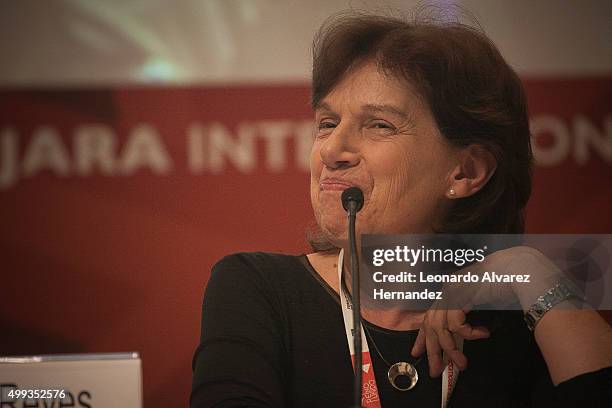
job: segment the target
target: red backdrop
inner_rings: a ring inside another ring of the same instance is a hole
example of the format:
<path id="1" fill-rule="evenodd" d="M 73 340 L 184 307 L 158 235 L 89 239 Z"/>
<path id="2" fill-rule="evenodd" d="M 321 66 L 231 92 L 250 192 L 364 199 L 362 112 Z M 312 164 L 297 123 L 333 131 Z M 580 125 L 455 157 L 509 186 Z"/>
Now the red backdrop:
<path id="1" fill-rule="evenodd" d="M 311 222 L 308 175 L 303 159 L 309 143 L 311 113 L 308 105 L 309 87 L 302 85 L 187 88 L 165 87 L 67 90 L 5 90 L 0 92 L 0 228 L 1 273 L 0 300 L 0 355 L 69 352 L 139 351 L 143 359 L 145 407 L 185 406 L 188 400 L 191 376 L 190 361 L 198 340 L 201 298 L 212 264 L 226 253 L 245 250 L 307 252 L 303 231 Z M 534 194 L 528 208 L 528 231 L 532 233 L 612 233 L 610 212 L 612 193 L 612 77 L 569 80 L 526 80 L 536 148 L 540 163 L 535 171 Z"/>

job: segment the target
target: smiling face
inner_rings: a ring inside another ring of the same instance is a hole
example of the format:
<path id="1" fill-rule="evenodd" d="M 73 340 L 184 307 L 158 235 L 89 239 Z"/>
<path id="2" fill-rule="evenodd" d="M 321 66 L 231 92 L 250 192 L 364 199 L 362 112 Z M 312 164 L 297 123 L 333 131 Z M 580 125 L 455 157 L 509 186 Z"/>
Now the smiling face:
<path id="1" fill-rule="evenodd" d="M 357 215 L 357 234 L 385 234 L 430 233 L 446 211 L 452 170 L 457 167 L 459 149 L 450 146 L 440 134 L 429 109 L 408 84 L 379 72 L 376 62 L 368 62 L 350 71 L 321 102 L 316 109 L 317 134 L 312 148 L 310 161 L 311 175 L 311 199 L 317 223 L 329 241 L 339 247 L 346 247 L 348 240 L 346 213 L 341 205 L 341 192 L 353 185 L 361 188 L 364 194 L 364 207 Z"/>

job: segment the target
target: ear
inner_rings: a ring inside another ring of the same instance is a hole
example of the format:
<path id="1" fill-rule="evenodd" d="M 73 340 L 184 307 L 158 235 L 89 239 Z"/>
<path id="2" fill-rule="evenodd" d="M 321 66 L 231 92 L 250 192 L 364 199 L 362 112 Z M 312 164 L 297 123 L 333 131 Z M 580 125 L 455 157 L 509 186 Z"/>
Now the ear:
<path id="1" fill-rule="evenodd" d="M 471 196 L 476 193 L 485 186 L 495 172 L 497 165 L 496 159 L 493 154 L 482 146 L 478 145 L 470 145 L 462 150 L 459 155 L 459 162 L 455 168 L 451 171 L 450 178 L 450 185 L 446 194 L 448 198 L 459 198 Z"/>

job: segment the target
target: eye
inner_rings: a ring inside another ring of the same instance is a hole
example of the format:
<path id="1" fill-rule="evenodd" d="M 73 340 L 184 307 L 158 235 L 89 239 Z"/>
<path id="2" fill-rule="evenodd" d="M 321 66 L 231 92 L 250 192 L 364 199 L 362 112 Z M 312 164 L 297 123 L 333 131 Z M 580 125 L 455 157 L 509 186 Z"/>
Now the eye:
<path id="1" fill-rule="evenodd" d="M 377 120 L 376 121 L 372 121 L 369 125 L 370 128 L 377 130 L 381 130 L 389 132 L 391 131 L 395 131 L 397 129 L 393 125 L 385 121 Z"/>
<path id="2" fill-rule="evenodd" d="M 336 127 L 336 123 L 332 122 L 334 121 L 326 120 L 324 120 L 320 122 L 318 126 L 319 130 L 330 129 L 332 129 Z"/>
<path id="3" fill-rule="evenodd" d="M 329 136 L 337 125 L 338 124 L 334 121 L 329 119 L 324 119 L 320 121 L 319 120 L 317 133 L 316 137 L 319 138 L 323 138 Z"/>

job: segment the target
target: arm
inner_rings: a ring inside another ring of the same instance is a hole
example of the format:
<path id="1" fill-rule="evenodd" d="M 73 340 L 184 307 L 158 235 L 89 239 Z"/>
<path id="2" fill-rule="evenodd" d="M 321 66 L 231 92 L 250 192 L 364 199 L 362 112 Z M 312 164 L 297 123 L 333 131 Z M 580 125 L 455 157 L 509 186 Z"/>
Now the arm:
<path id="1" fill-rule="evenodd" d="M 544 315 L 534 331 L 536 340 L 546 362 L 552 380 L 555 385 L 584 373 L 593 372 L 612 365 L 612 331 L 609 326 L 597 312 L 592 310 L 572 310 L 568 308 L 564 310 L 552 310 Z"/>
<path id="2" fill-rule="evenodd" d="M 605 320 L 594 310 L 579 310 L 567 301 L 558 304 L 541 318 L 535 329 L 535 338 L 544 358 L 552 380 L 555 385 L 583 374 L 593 372 L 612 365 L 612 330 Z M 518 298 L 524 313 L 528 310 L 537 298 L 553 286 L 559 279 L 558 269 L 540 252 L 523 247 L 516 247 L 493 254 L 481 265 L 472 266 L 472 269 L 495 270 L 502 270 L 509 274 L 529 271 L 532 279 L 530 284 L 514 284 L 503 287 L 482 287 L 470 294 L 469 287 L 463 286 L 458 297 L 473 297 L 473 304 L 486 303 L 507 300 L 512 296 Z M 417 356 L 427 350 L 430 363 L 430 371 L 435 377 L 443 371 L 441 351 L 445 352 L 462 369 L 467 366 L 467 358 L 456 348 L 452 333 L 470 340 L 489 336 L 485 328 L 472 328 L 466 321 L 466 310 L 449 310 L 441 309 L 428 311 L 413 350 L 413 355 Z"/>
<path id="3" fill-rule="evenodd" d="M 569 301 L 563 301 L 544 314 L 536 326 L 534 332 L 535 338 L 545 360 L 552 380 L 555 385 L 582 374 L 599 370 L 612 365 L 612 330 L 608 324 L 596 311 L 588 309 L 580 310 Z M 522 256 L 522 262 L 517 262 L 515 267 L 522 268 L 528 267 L 534 272 L 530 274 L 533 282 L 529 285 L 513 285 L 513 289 L 525 313 L 534 304 L 538 296 L 544 293 L 554 285 L 558 278 L 556 274 L 550 274 L 557 268 L 547 258 L 537 251 L 527 251 Z"/>
<path id="4" fill-rule="evenodd" d="M 215 265 L 206 289 L 202 311 L 202 325 L 201 340 L 193 360 L 193 382 L 190 403 L 191 408 L 218 407 L 284 407 L 282 355 L 284 349 L 278 304 L 273 291 L 258 267 L 250 261 L 248 255 L 228 256 Z"/>

